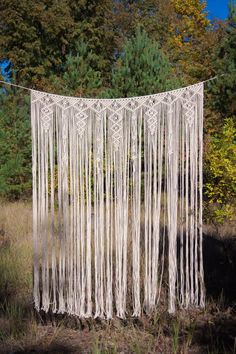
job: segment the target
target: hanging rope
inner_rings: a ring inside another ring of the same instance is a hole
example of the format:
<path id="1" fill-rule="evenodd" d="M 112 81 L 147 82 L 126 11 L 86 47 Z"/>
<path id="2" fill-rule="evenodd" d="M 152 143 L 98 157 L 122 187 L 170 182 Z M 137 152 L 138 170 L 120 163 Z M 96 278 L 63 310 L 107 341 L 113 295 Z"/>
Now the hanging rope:
<path id="1" fill-rule="evenodd" d="M 27 87 L 16 84 L 15 84 L 8 82 L 0 80 L 0 83 L 3 84 L 4 84 L 15 87 L 25 90 L 30 91 L 34 91 L 34 89 Z M 222 75 L 217 75 L 213 77 L 197 83 L 196 85 L 198 84 L 202 84 L 215 80 L 220 77 L 227 75 L 225 74 L 220 74 Z M 49 93 L 49 92 L 42 91 L 42 92 L 50 94 Z M 134 97 L 132 98 L 136 98 L 138 97 Z M 188 87 L 187 85 L 186 87 Z M 183 88 L 185 88 L 184 86 Z M 174 89 L 173 91 L 175 91 Z M 169 92 L 171 92 L 170 90 Z M 52 92 L 51 94 L 53 94 Z M 150 96 L 152 96 L 151 94 Z"/>
<path id="2" fill-rule="evenodd" d="M 164 272 L 168 271 L 168 312 L 174 313 L 178 304 L 182 307 L 199 306 L 203 307 L 205 302 L 202 250 L 202 143 L 203 121 L 203 83 L 159 94 L 121 99 L 86 99 L 54 95 L 31 89 L 31 108 L 33 175 L 34 273 L 34 306 L 47 312 L 51 307 L 54 312 L 74 314 L 81 317 L 111 318 L 115 315 L 123 319 L 129 314 L 140 316 L 143 311 L 150 313 L 157 308 L 165 287 L 163 283 Z"/>
<path id="3" fill-rule="evenodd" d="M 203 94 L 204 84 L 220 77 L 216 76 L 197 84 L 162 93 L 137 97 L 110 99 L 98 99 L 61 96 L 2 81 L 0 83 L 30 91 L 31 99 L 33 198 L 34 280 L 34 300 L 36 309 L 61 313 L 65 312 L 82 317 L 97 317 L 110 319 L 115 315 L 123 319 L 129 314 L 140 316 L 143 311 L 150 313 L 157 309 L 165 287 L 163 283 L 164 272 L 168 271 L 168 311 L 174 314 L 177 304 L 181 307 L 204 306 L 205 300 L 202 248 L 202 208 Z"/>

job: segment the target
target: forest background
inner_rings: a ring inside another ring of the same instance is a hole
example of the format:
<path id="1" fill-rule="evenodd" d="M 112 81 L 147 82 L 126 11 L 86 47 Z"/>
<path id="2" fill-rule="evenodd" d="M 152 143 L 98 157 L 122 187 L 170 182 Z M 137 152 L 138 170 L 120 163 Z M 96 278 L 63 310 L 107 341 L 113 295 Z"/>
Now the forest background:
<path id="1" fill-rule="evenodd" d="M 207 16 L 206 3 L 198 0 L 138 0 L 134 1 L 106 0 L 99 1 L 73 0 L 46 0 L 40 1 L 20 0 L 2 0 L 0 6 L 0 58 L 4 66 L 3 76 L 5 80 L 40 90 L 73 96 L 92 97 L 123 97 L 156 93 L 201 81 L 218 75 L 217 79 L 206 85 L 204 138 L 204 177 L 205 219 L 220 223 L 233 218 L 236 204 L 236 17 L 236 4 L 229 2 L 229 14 L 227 20 L 209 20 Z M 11 200 L 29 198 L 31 194 L 31 151 L 29 109 L 29 98 L 26 92 L 5 87 L 0 94 L 0 196 Z"/>
<path id="2" fill-rule="evenodd" d="M 40 1 L 20 0 L 2 0 L 0 6 L 0 59 L 5 68 L 2 72 L 2 79 L 40 90 L 73 96 L 92 97 L 124 97 L 151 94 L 198 82 L 218 75 L 217 79 L 206 85 L 204 137 L 204 178 L 205 220 L 220 223 L 233 218 L 236 204 L 236 17 L 236 6 L 233 2 L 229 3 L 229 14 L 227 20 L 209 20 L 207 16 L 206 3 L 198 0 L 138 0 L 134 1 L 106 0 L 99 1 L 73 0 L 46 0 Z M 0 93 L 0 197 L 12 200 L 30 198 L 31 194 L 31 150 L 29 108 L 29 98 L 26 92 L 6 87 Z"/>
<path id="3" fill-rule="evenodd" d="M 32 206 L 31 202 L 32 184 L 30 108 L 29 92 L 6 85 L 0 85 L 0 353 L 93 353 L 100 354 L 133 353 L 230 354 L 236 351 L 236 321 L 235 310 L 236 288 L 236 236 L 235 226 L 236 194 L 236 2 L 230 1 L 227 20 L 212 19 L 207 13 L 205 1 L 195 0 L 89 0 L 0 0 L 0 65 L 2 69 L 1 80 L 48 92 L 83 97 L 125 97 L 152 94 L 185 86 L 217 76 L 205 85 L 204 116 L 204 232 L 203 242 L 205 282 L 207 298 L 206 309 L 179 312 L 170 318 L 165 308 L 160 306 L 150 319 L 144 313 L 139 320 L 133 319 L 122 322 L 116 319 L 108 323 L 65 316 L 48 316 L 33 311 L 32 286 L 33 281 L 32 262 Z"/>

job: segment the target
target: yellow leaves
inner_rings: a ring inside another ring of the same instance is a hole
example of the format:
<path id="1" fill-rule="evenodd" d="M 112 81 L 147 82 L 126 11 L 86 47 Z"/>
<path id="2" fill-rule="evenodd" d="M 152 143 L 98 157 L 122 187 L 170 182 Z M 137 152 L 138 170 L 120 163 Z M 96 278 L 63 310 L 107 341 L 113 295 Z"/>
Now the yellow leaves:
<path id="1" fill-rule="evenodd" d="M 179 48 L 183 46 L 183 41 L 181 36 L 179 35 L 177 35 L 175 36 L 171 38 L 170 37 L 169 43 L 173 45 L 174 46 L 179 47 Z"/>
<path id="2" fill-rule="evenodd" d="M 172 0 L 175 10 L 179 15 L 183 15 L 187 16 L 196 20 L 204 20 L 204 23 L 208 25 L 209 21 L 206 17 L 206 12 L 204 12 L 204 11 L 206 7 L 206 3 L 198 0 Z"/>
<path id="3" fill-rule="evenodd" d="M 213 216 L 218 222 L 222 222 L 226 219 L 231 219 L 236 208 L 236 123 L 230 118 L 225 120 L 223 128 L 220 134 L 211 136 L 210 142 L 206 158 L 206 166 L 205 171 L 207 182 L 205 185 L 205 193 L 208 198 L 209 203 L 214 206 Z"/>
<path id="4" fill-rule="evenodd" d="M 205 78 L 204 74 L 209 66 L 208 63 L 209 54 L 205 55 L 206 48 L 209 48 L 209 43 L 207 43 L 207 35 L 209 31 L 209 26 L 210 22 L 207 18 L 207 14 L 205 11 L 205 3 L 203 3 L 199 0 L 171 0 L 173 14 L 172 23 L 169 34 L 169 37 L 167 41 L 167 47 L 171 53 L 171 60 L 176 63 L 179 68 L 183 73 L 189 83 L 193 81 L 195 76 L 199 81 L 200 77 Z"/>
<path id="5" fill-rule="evenodd" d="M 182 35 L 182 37 L 193 35 L 196 37 L 199 33 L 204 33 L 207 27 L 210 23 L 206 16 L 206 12 L 204 12 L 205 6 L 198 0 L 187 0 L 183 1 L 179 0 L 173 0 L 174 11 L 176 12 L 176 23 L 180 32 L 175 32 L 179 35 Z"/>

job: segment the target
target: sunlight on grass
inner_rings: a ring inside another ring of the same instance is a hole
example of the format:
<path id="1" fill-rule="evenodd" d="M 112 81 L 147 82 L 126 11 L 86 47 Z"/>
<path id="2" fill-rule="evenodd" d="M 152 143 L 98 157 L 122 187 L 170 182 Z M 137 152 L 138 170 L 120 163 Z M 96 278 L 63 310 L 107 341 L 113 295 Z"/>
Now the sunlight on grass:
<path id="1" fill-rule="evenodd" d="M 79 353 L 85 348 L 84 352 L 92 354 L 108 354 L 129 353 L 140 354 L 165 353 L 169 354 L 180 353 L 187 354 L 192 346 L 199 348 L 196 342 L 196 332 L 208 338 L 208 342 L 204 349 L 206 353 L 228 353 L 228 343 L 224 344 L 217 339 L 215 333 L 218 323 L 223 323 L 229 326 L 229 332 L 233 323 L 233 309 L 227 308 L 227 303 L 223 293 L 217 300 L 208 298 L 206 310 L 192 312 L 179 312 L 174 316 L 169 316 L 161 304 L 156 312 L 151 317 L 144 314 L 139 320 L 130 318 L 125 321 L 115 318 L 109 322 L 90 319 L 81 319 L 67 315 L 60 317 L 42 314 L 36 315 L 33 308 L 32 285 L 33 280 L 32 219 L 31 203 L 16 202 L 18 203 L 8 203 L 0 205 L 0 348 L 0 352 L 7 353 L 17 351 L 23 354 L 27 348 L 35 348 L 41 353 L 64 353 L 67 347 L 77 348 Z M 226 330 L 224 324 L 222 324 L 222 331 Z M 226 224 L 225 234 L 229 230 Z"/>

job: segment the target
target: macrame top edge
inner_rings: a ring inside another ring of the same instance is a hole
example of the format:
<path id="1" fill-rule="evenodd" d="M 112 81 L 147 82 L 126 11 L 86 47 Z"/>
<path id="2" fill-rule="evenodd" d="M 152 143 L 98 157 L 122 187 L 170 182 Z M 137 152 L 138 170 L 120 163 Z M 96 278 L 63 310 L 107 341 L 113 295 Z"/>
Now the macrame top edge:
<path id="1" fill-rule="evenodd" d="M 158 98 L 163 98 L 165 95 L 170 94 L 179 94 L 189 89 L 198 91 L 198 90 L 204 86 L 204 82 L 200 82 L 192 85 L 187 86 L 177 89 L 175 89 L 154 94 L 147 95 L 141 96 L 136 96 L 120 98 L 90 98 L 86 97 L 70 96 L 56 94 L 52 93 L 48 93 L 44 91 L 42 91 L 31 89 L 31 93 L 33 93 L 37 98 L 37 96 L 48 95 L 58 99 L 60 98 L 62 99 L 66 99 L 71 100 L 69 99 L 81 100 L 85 101 L 90 102 L 90 103 L 99 101 L 104 102 L 112 102 L 117 101 L 121 102 L 134 101 L 132 100 L 139 101 L 143 101 L 147 99 Z"/>

